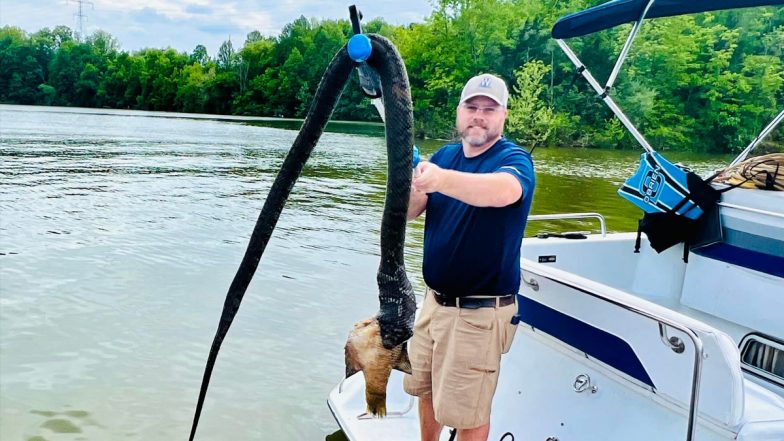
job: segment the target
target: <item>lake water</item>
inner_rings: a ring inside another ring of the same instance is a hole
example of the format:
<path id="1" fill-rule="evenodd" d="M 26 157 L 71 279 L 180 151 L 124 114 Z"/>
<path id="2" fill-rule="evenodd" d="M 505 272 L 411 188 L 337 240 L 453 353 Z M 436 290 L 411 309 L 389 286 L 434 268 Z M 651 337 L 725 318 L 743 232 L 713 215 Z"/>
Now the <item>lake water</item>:
<path id="1" fill-rule="evenodd" d="M 125 111 L 4 106 L 0 106 L 0 438 L 4 441 L 105 440 L 170 440 L 187 438 L 206 359 L 227 291 L 273 179 L 300 126 L 298 121 L 208 117 Z M 293 192 L 219 356 L 200 423 L 198 440 L 319 440 L 338 430 L 325 402 L 328 392 L 343 376 L 343 346 L 354 321 L 373 315 L 377 308 L 375 277 L 386 168 L 383 128 L 374 124 L 332 124 L 321 140 Z M 614 194 L 619 184 L 636 169 L 639 153 L 569 149 L 537 149 L 534 154 L 538 181 L 533 208 L 535 214 L 588 211 L 604 213 L 611 231 L 633 231 L 639 211 Z M 407 266 L 412 283 L 421 295 L 422 220 L 411 223 L 407 237 Z M 704 172 L 728 163 L 728 158 L 668 155 Z M 528 233 L 566 228 L 577 231 L 596 228 L 588 221 L 569 225 L 531 222 Z M 424 157 L 436 150 L 441 142 L 420 141 Z"/>

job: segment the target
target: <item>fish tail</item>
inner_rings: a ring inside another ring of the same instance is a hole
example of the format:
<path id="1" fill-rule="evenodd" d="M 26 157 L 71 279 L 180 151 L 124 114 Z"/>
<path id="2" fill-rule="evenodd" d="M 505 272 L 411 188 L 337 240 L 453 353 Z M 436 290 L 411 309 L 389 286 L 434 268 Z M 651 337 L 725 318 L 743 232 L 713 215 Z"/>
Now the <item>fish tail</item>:
<path id="1" fill-rule="evenodd" d="M 387 414 L 386 403 L 386 393 L 375 393 L 366 391 L 366 397 L 367 409 L 368 413 L 380 418 L 384 418 Z"/>

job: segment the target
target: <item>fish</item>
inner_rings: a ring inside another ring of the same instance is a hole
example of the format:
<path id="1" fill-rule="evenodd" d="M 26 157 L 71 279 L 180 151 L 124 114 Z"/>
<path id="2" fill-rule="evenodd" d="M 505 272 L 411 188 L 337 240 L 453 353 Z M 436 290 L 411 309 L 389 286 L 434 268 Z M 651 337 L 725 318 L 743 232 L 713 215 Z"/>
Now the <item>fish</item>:
<path id="1" fill-rule="evenodd" d="M 375 317 L 357 322 L 349 335 L 345 348 L 346 378 L 360 371 L 364 374 L 366 386 L 365 395 L 368 413 L 378 417 L 385 417 L 387 413 L 386 404 L 386 393 L 388 381 L 393 368 L 411 375 L 411 366 L 406 346 L 402 344 L 389 349 L 384 348 L 381 339 L 381 330 L 378 321 Z"/>

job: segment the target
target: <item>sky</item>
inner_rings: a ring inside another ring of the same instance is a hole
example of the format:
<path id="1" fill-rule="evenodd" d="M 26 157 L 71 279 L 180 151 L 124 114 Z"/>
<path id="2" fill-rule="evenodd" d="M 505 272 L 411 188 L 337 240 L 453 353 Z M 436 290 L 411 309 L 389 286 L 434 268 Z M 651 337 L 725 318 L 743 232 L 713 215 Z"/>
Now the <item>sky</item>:
<path id="1" fill-rule="evenodd" d="M 355 3 L 365 16 L 363 22 L 379 16 L 391 24 L 406 24 L 423 21 L 433 8 L 427 0 L 289 0 L 93 0 L 82 3 L 84 33 L 88 35 L 99 29 L 107 32 L 117 39 L 122 50 L 133 51 L 147 47 L 158 48 L 171 47 L 179 51 L 189 53 L 199 44 L 204 45 L 210 54 L 214 56 L 222 42 L 230 38 L 236 48 L 241 47 L 248 33 L 256 29 L 266 36 L 276 36 L 286 24 L 303 15 L 308 18 L 329 19 L 348 19 L 348 6 Z M 77 12 L 80 6 L 76 0 L 0 0 L 0 26 L 17 26 L 30 33 L 46 27 L 53 28 L 58 25 L 66 25 L 78 32 Z"/>

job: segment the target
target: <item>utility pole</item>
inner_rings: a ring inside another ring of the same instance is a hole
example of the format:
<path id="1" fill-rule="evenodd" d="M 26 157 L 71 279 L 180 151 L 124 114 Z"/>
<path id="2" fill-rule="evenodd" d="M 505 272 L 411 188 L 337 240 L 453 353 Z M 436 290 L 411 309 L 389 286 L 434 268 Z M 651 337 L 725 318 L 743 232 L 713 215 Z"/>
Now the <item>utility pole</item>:
<path id="1" fill-rule="evenodd" d="M 87 18 L 83 11 L 83 7 L 85 4 L 90 5 L 94 10 L 94 2 L 87 0 L 65 0 L 68 2 L 74 2 L 78 4 L 78 12 L 74 13 L 74 16 L 78 18 L 78 25 L 79 31 L 77 37 L 77 41 L 82 41 L 84 34 L 83 23 Z"/>

